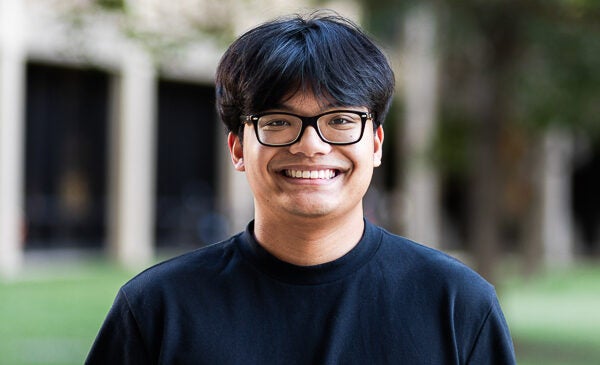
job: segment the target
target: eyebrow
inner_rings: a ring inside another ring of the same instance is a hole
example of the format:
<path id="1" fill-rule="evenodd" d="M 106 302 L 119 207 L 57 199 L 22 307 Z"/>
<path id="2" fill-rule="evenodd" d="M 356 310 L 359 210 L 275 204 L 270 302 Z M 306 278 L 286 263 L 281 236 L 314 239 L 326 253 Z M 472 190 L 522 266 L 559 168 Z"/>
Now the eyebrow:
<path id="1" fill-rule="evenodd" d="M 321 108 L 318 114 L 329 111 L 332 111 L 338 109 L 349 109 L 362 108 L 362 106 L 339 105 L 331 103 L 320 105 Z M 269 112 L 272 111 L 276 112 L 277 111 L 287 112 L 300 115 L 300 111 L 284 103 L 280 103 L 271 108 L 264 110 Z"/>

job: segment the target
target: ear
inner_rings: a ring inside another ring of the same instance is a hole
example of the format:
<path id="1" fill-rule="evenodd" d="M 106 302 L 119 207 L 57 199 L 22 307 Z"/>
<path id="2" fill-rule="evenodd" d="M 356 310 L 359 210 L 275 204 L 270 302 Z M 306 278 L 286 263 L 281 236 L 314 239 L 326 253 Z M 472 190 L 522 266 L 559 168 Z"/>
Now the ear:
<path id="1" fill-rule="evenodd" d="M 380 124 L 374 132 L 374 167 L 377 167 L 381 165 L 381 164 L 383 149 L 384 133 L 383 128 Z"/>
<path id="2" fill-rule="evenodd" d="M 232 162 L 234 167 L 237 171 L 245 171 L 243 156 L 243 147 L 241 142 L 239 136 L 229 131 L 228 138 L 228 145 Z"/>

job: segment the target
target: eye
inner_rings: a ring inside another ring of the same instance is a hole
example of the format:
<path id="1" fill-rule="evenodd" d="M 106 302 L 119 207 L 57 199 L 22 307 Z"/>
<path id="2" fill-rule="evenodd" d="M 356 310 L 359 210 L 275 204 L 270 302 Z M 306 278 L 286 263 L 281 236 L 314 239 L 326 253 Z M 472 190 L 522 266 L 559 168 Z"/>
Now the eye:
<path id="1" fill-rule="evenodd" d="M 332 128 L 339 129 L 350 129 L 354 128 L 359 125 L 361 121 L 359 117 L 354 115 L 338 114 L 340 115 L 333 115 L 329 118 L 327 122 L 327 126 Z"/>
<path id="2" fill-rule="evenodd" d="M 290 124 L 288 121 L 284 120 L 271 120 L 273 121 L 269 121 L 265 126 L 279 127 L 284 126 L 289 126 Z"/>
<path id="3" fill-rule="evenodd" d="M 330 120 L 329 124 L 335 125 L 339 125 L 343 124 L 352 123 L 353 121 L 346 119 L 348 118 L 341 117 L 337 117 L 337 118 Z"/>
<path id="4" fill-rule="evenodd" d="M 285 129 L 291 126 L 292 125 L 290 121 L 286 119 L 282 118 L 261 118 L 259 121 L 259 125 L 260 129 L 265 130 L 273 130 L 273 131 Z"/>

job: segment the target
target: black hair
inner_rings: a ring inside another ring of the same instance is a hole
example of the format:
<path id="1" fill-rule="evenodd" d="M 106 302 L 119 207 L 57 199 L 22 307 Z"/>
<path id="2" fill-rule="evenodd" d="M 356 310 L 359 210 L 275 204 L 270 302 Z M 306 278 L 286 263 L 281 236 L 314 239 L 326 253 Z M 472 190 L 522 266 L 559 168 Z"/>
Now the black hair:
<path id="1" fill-rule="evenodd" d="M 386 57 L 374 43 L 355 23 L 332 12 L 317 12 L 305 17 L 299 15 L 273 20 L 248 31 L 232 43 L 221 59 L 216 74 L 216 98 L 218 114 L 228 130 L 238 134 L 241 124 L 241 116 L 276 108 L 298 91 L 311 91 L 317 99 L 338 106 L 365 106 L 375 113 L 376 125 L 382 124 L 388 111 L 394 89 L 394 76 Z"/>

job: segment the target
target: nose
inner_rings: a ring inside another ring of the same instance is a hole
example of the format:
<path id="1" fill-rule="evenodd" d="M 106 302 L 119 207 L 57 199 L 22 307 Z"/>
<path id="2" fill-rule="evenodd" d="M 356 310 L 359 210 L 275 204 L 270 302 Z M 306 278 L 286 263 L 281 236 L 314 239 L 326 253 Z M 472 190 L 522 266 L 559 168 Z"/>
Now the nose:
<path id="1" fill-rule="evenodd" d="M 309 157 L 320 154 L 328 154 L 331 150 L 331 145 L 320 138 L 315 128 L 311 126 L 308 126 L 300 137 L 298 141 L 290 146 L 290 152 L 294 154 L 303 154 Z"/>

